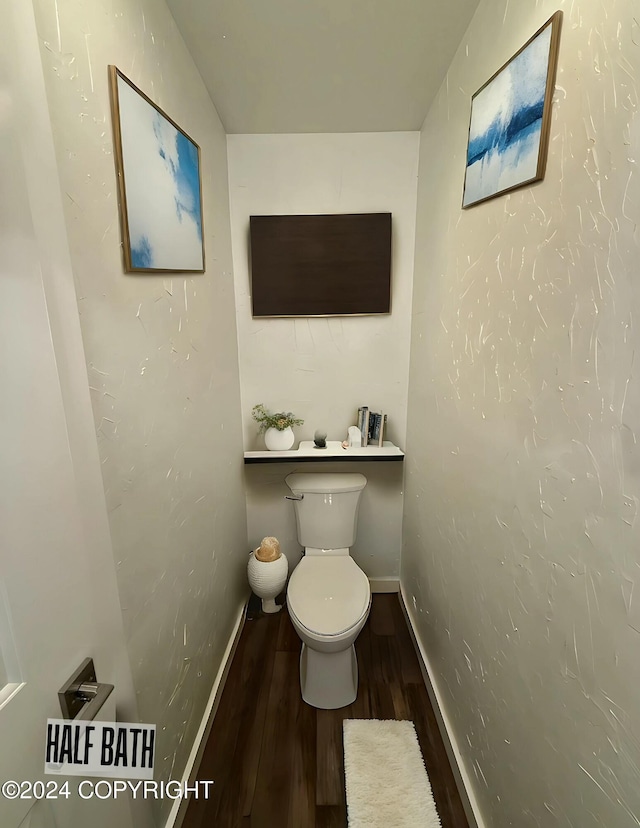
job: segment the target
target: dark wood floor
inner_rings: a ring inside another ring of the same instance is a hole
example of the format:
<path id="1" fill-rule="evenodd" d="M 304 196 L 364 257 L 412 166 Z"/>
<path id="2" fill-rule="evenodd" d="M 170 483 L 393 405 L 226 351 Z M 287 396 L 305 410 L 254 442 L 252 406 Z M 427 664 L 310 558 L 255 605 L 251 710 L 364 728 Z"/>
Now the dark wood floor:
<path id="1" fill-rule="evenodd" d="M 469 828 L 421 673 L 399 600 L 396 594 L 375 594 L 370 617 L 356 642 L 359 671 L 359 693 L 352 706 L 334 711 L 317 710 L 302 702 L 299 684 L 299 661 L 300 643 L 285 608 L 276 615 L 258 617 L 245 623 L 197 777 L 214 782 L 211 798 L 190 801 L 183 828 L 346 828 L 347 822 L 343 763 L 342 720 L 347 718 L 411 719 L 415 725 L 443 828 Z"/>

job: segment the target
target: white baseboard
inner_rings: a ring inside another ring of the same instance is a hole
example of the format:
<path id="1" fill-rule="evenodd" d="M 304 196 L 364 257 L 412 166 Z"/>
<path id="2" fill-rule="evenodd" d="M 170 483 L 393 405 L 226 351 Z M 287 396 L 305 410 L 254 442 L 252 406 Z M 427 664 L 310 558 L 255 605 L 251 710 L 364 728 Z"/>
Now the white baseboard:
<path id="1" fill-rule="evenodd" d="M 372 593 L 398 593 L 400 588 L 400 583 L 398 577 L 384 577 L 380 578 L 369 578 L 371 590 Z"/>
<path id="2" fill-rule="evenodd" d="M 470 828 L 485 828 L 485 824 L 482 818 L 472 785 L 449 721 L 436 684 L 432 679 L 433 673 L 425 650 L 421 643 L 410 607 L 406 599 L 401 583 L 400 590 L 401 605 L 405 614 L 410 632 L 419 661 L 423 677 L 432 705 L 461 799 Z"/>
<path id="3" fill-rule="evenodd" d="M 247 603 L 245 602 L 239 608 L 235 624 L 223 656 L 220 667 L 216 676 L 206 708 L 190 754 L 182 778 L 182 783 L 192 785 L 197 774 L 220 700 L 236 648 L 245 622 Z M 185 817 L 189 801 L 186 797 L 175 800 L 173 806 L 165 824 L 165 828 L 180 828 Z"/>

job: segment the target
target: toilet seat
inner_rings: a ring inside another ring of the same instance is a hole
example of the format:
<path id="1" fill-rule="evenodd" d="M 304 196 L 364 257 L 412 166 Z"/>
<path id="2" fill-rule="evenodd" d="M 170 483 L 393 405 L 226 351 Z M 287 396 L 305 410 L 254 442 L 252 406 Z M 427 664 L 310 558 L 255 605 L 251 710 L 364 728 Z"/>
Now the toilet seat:
<path id="1" fill-rule="evenodd" d="M 368 613 L 371 595 L 369 579 L 349 555 L 341 556 L 305 556 L 295 569 L 289 582 L 287 593 L 287 604 L 298 623 L 312 635 L 326 637 L 340 636 L 355 627 Z"/>

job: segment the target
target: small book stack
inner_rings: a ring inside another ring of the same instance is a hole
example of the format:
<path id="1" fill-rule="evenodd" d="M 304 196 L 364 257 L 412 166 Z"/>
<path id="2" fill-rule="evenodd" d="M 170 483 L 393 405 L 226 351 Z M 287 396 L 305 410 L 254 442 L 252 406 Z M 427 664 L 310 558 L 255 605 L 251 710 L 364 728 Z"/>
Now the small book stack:
<path id="1" fill-rule="evenodd" d="M 362 447 L 375 446 L 382 447 L 384 440 L 384 434 L 386 426 L 387 415 L 380 412 L 371 411 L 367 406 L 361 406 L 358 410 L 358 414 L 357 425 L 362 435 Z"/>

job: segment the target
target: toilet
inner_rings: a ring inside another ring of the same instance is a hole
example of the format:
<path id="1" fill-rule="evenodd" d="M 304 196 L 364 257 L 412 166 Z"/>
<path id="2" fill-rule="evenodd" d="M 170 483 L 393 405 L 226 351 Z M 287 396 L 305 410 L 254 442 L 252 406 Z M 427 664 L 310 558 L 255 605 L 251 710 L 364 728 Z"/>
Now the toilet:
<path id="1" fill-rule="evenodd" d="M 371 604 L 370 580 L 350 556 L 350 547 L 355 543 L 360 496 L 368 480 L 361 474 L 294 473 L 287 476 L 286 482 L 293 495 L 286 497 L 294 503 L 298 540 L 305 550 L 304 556 L 291 575 L 287 591 L 287 604 L 292 624 L 303 643 L 300 658 L 300 681 L 303 700 L 311 706 L 322 709 L 336 709 L 354 703 L 358 687 L 358 669 L 354 643 L 368 617 Z"/>

